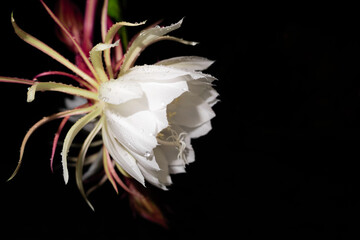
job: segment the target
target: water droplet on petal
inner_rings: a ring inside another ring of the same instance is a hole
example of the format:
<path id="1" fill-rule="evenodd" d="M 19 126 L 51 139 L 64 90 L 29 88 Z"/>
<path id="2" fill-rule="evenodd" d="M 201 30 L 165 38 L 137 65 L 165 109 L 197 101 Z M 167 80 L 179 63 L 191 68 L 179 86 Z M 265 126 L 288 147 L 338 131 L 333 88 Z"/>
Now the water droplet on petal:
<path id="1" fill-rule="evenodd" d="M 149 161 L 152 157 L 152 154 L 148 151 L 146 151 L 144 155 Z"/>
<path id="2" fill-rule="evenodd" d="M 109 100 L 109 98 L 105 97 L 101 97 L 101 100 L 105 102 L 108 102 Z"/>

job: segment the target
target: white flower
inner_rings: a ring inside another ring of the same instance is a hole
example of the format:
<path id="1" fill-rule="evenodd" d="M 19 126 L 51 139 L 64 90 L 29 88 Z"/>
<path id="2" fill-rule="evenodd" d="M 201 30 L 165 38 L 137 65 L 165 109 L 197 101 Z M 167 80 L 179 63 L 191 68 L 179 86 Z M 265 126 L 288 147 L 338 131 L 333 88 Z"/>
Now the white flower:
<path id="1" fill-rule="evenodd" d="M 52 167 L 54 154 L 61 131 L 69 119 L 75 122 L 67 132 L 62 145 L 61 159 L 65 184 L 69 181 L 68 162 L 68 153 L 77 134 L 83 129 L 88 130 L 88 135 L 81 145 L 81 148 L 75 160 L 75 175 L 78 188 L 90 207 L 82 181 L 96 173 L 102 166 L 106 175 L 103 179 L 108 179 L 117 192 L 117 183 L 126 191 L 131 192 L 128 186 L 121 180 L 115 167 L 126 177 L 130 176 L 145 186 L 146 181 L 162 189 L 166 189 L 171 183 L 170 174 L 185 172 L 185 165 L 196 160 L 190 139 L 206 135 L 211 129 L 211 120 L 215 115 L 211 107 L 217 102 L 218 93 L 211 87 L 215 77 L 202 73 L 214 62 L 205 58 L 193 56 L 187 57 L 177 57 L 161 61 L 153 65 L 134 66 L 138 56 L 147 46 L 162 40 L 173 40 L 184 44 L 195 45 L 196 43 L 165 35 L 181 26 L 182 20 L 167 27 L 155 26 L 142 31 L 134 40 L 124 55 L 120 54 L 116 56 L 111 55 L 111 50 L 120 50 L 119 41 L 112 42 L 122 26 L 138 26 L 145 23 L 137 23 L 117 22 L 103 36 L 103 41 L 92 48 L 89 59 L 81 47 L 46 5 L 42 2 L 46 9 L 72 43 L 83 63 L 78 66 L 73 64 L 49 46 L 22 30 L 12 16 L 12 22 L 15 32 L 21 39 L 45 53 L 62 64 L 75 74 L 53 71 L 41 73 L 38 77 L 53 75 L 67 76 L 78 83 L 79 87 L 56 82 L 46 82 L 0 76 L 0 82 L 6 82 L 30 85 L 27 98 L 28 102 L 34 101 L 36 91 L 57 91 L 76 96 L 74 100 L 69 100 L 65 103 L 70 109 L 44 117 L 32 126 L 25 136 L 21 145 L 18 165 L 10 179 L 14 177 L 21 164 L 26 144 L 29 138 L 37 128 L 50 121 L 62 118 L 54 139 L 50 163 Z M 95 145 L 103 147 L 96 154 L 87 157 L 87 150 Z M 92 164 L 83 175 L 83 166 L 91 162 Z M 102 29 L 107 29 L 106 21 L 102 21 Z M 93 144 L 94 139 L 101 135 L 100 140 Z M 79 97 L 86 100 L 79 102 Z"/>
<path id="2" fill-rule="evenodd" d="M 169 173 L 175 173 L 184 172 L 185 163 L 194 162 L 194 153 L 190 143 L 190 139 L 204 135 L 211 129 L 210 121 L 215 115 L 211 107 L 216 101 L 217 92 L 211 87 L 211 83 L 215 78 L 197 71 L 205 70 L 213 62 L 204 58 L 196 57 L 179 57 L 162 61 L 154 65 L 134 66 L 116 80 L 111 80 L 102 84 L 99 91 L 99 98 L 105 102 L 104 110 L 105 122 L 102 132 L 104 143 L 110 154 L 121 167 L 130 175 L 144 185 L 146 180 L 156 186 L 164 189 L 172 183 Z"/>

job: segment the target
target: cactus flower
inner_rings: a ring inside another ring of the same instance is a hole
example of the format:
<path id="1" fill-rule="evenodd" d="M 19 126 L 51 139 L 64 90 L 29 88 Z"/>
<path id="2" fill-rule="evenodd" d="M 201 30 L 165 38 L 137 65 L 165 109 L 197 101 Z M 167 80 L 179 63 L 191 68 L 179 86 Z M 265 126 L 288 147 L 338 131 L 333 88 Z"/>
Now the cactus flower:
<path id="1" fill-rule="evenodd" d="M 136 195 L 136 208 L 142 208 L 137 204 L 142 202 L 138 191 L 133 190 L 133 184 L 126 184 L 122 179 L 134 179 L 144 186 L 148 183 L 165 190 L 172 183 L 170 174 L 185 172 L 185 166 L 195 160 L 194 150 L 191 145 L 191 139 L 206 135 L 211 129 L 211 120 L 215 115 L 212 107 L 217 101 L 218 94 L 211 85 L 215 78 L 202 72 L 214 62 L 205 58 L 194 56 L 175 57 L 147 65 L 135 65 L 138 55 L 148 46 L 161 40 L 170 40 L 193 46 L 197 43 L 166 35 L 182 26 L 182 20 L 167 27 L 153 26 L 140 32 L 129 45 L 124 54 L 114 56 L 117 48 L 122 50 L 117 35 L 122 26 L 132 27 L 144 25 L 145 22 L 138 23 L 116 22 L 109 28 L 105 10 L 101 22 L 103 29 L 108 29 L 103 34 L 103 42 L 96 44 L 90 51 L 85 52 L 90 43 L 82 38 L 89 34 L 84 33 L 87 29 L 83 24 L 71 25 L 66 19 L 77 22 L 84 17 L 74 14 L 65 15 L 64 8 L 61 13 L 55 14 L 41 1 L 45 9 L 60 28 L 60 37 L 77 55 L 77 61 L 72 63 L 55 50 L 20 28 L 11 15 L 11 21 L 16 34 L 24 41 L 48 55 L 66 67 L 70 72 L 51 71 L 39 74 L 34 80 L 0 76 L 0 82 L 15 83 L 28 85 L 27 102 L 33 101 L 37 92 L 52 91 L 62 92 L 76 97 L 66 100 L 68 109 L 43 118 L 30 128 L 22 143 L 18 165 L 10 179 L 14 177 L 20 167 L 27 142 L 32 133 L 42 125 L 56 119 L 62 119 L 54 139 L 51 160 L 51 168 L 59 137 L 65 124 L 69 122 L 73 122 L 63 141 L 61 152 L 61 160 L 64 180 L 66 184 L 69 179 L 68 167 L 69 155 L 77 155 L 75 162 L 75 179 L 81 194 L 92 209 L 82 182 L 97 172 L 99 168 L 104 167 L 106 179 L 110 181 L 116 191 L 119 185 L 126 191 Z M 81 130 L 86 131 L 88 135 L 77 154 L 70 150 L 76 136 Z M 74 80 L 74 85 L 40 80 L 53 75 L 62 75 Z M 87 155 L 88 150 L 99 145 L 97 153 L 90 156 Z M 92 163 L 83 174 L 83 167 L 88 162 Z M 103 10 L 108 6 L 105 0 Z"/>

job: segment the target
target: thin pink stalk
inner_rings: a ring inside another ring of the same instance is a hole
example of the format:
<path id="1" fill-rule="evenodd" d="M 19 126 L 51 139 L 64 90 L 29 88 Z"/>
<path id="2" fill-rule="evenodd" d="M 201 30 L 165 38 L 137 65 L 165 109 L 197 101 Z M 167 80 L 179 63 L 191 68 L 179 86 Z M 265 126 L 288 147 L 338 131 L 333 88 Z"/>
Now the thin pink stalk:
<path id="1" fill-rule="evenodd" d="M 83 86 L 92 91 L 95 91 L 95 89 L 89 84 L 84 80 L 81 78 L 69 73 L 58 71 L 47 71 L 49 72 L 44 72 L 36 75 L 33 79 L 34 81 L 38 79 L 37 78 L 46 76 L 55 75 L 65 76 L 70 78 L 76 81 L 81 85 L 79 86 Z"/>
<path id="2" fill-rule="evenodd" d="M 29 85 L 33 85 L 34 83 L 34 81 L 25 79 L 10 77 L 6 77 L 0 76 L 0 82 L 11 83 L 15 83 Z"/>
<path id="3" fill-rule="evenodd" d="M 97 75 L 87 56 L 83 50 L 78 43 L 75 38 L 64 25 L 56 16 L 50 9 L 43 1 L 44 0 L 40 0 L 45 9 L 49 14 L 51 17 L 60 28 L 65 34 L 72 43 L 74 44 L 75 48 L 76 49 L 86 65 L 92 73 L 95 78 L 97 78 Z"/>
<path id="4" fill-rule="evenodd" d="M 53 161 L 57 145 L 59 138 L 60 135 L 63 128 L 70 117 L 71 116 L 66 116 L 68 117 L 64 117 L 60 124 L 58 129 L 55 135 L 53 142 L 52 148 L 52 152 L 50 160 L 50 166 L 52 173 L 53 171 Z"/>
<path id="5" fill-rule="evenodd" d="M 114 40 L 115 41 L 120 41 L 120 44 L 114 48 L 114 56 L 112 59 L 112 64 L 114 73 L 114 79 L 116 79 L 121 66 L 123 62 L 124 57 L 123 50 L 120 37 L 118 36 L 120 35 L 115 35 Z"/>
<path id="6" fill-rule="evenodd" d="M 121 59 L 116 63 L 114 70 L 115 72 L 119 71 L 123 63 L 124 59 L 124 55 L 125 56 L 124 54 Z"/>
<path id="7" fill-rule="evenodd" d="M 112 162 L 111 163 L 111 158 L 106 148 L 104 146 L 105 155 L 106 153 L 108 163 L 109 171 L 110 172 L 112 176 L 115 180 L 124 190 L 130 194 L 137 194 L 137 193 L 129 189 L 127 186 L 121 179 L 116 172 L 114 168 L 114 166 Z"/>
<path id="8" fill-rule="evenodd" d="M 119 45 L 115 47 L 114 52 L 115 50 L 115 62 L 116 62 L 120 61 L 123 57 L 123 51 L 120 37 L 118 36 L 120 35 L 116 35 L 114 39 L 115 42 L 119 40 Z"/>
<path id="9" fill-rule="evenodd" d="M 59 138 L 60 135 L 64 126 L 71 116 L 76 115 L 77 115 L 76 113 L 74 114 L 65 116 L 61 122 L 56 133 L 53 141 L 52 150 L 50 161 L 50 166 L 52 173 L 53 171 L 53 161 L 55 153 Z M 90 104 L 87 103 L 85 104 L 84 104 L 75 108 L 75 109 L 79 109 L 85 107 L 86 107 Z"/>
<path id="10" fill-rule="evenodd" d="M 91 49 L 93 44 L 92 45 L 93 29 L 95 16 L 95 12 L 97 3 L 97 0 L 87 0 L 86 5 L 85 15 L 84 20 L 84 27 L 83 38 L 82 47 L 84 51 L 88 53 Z"/>
<path id="11" fill-rule="evenodd" d="M 108 7 L 108 0 L 104 0 L 103 9 L 102 7 L 101 24 L 101 31 L 102 41 L 105 42 L 105 38 L 108 28 L 108 23 L 107 19 L 108 19 L 107 13 Z"/>
<path id="12" fill-rule="evenodd" d="M 111 63 L 113 71 L 113 78 L 116 79 L 119 73 L 119 71 L 123 62 L 124 58 L 123 51 L 121 46 L 121 42 L 120 43 L 120 44 L 114 48 L 114 57 L 112 57 L 112 61 Z M 117 40 L 121 41 L 119 35 L 116 35 L 114 39 L 116 42 Z"/>
<path id="13" fill-rule="evenodd" d="M 118 189 L 116 184 L 114 180 L 114 173 L 115 171 L 112 164 L 110 156 L 107 151 L 105 146 L 105 144 L 103 148 L 104 154 L 105 159 L 103 159 L 104 161 L 104 167 L 106 174 L 107 175 L 109 180 L 113 186 L 116 192 L 117 193 L 118 193 Z"/>

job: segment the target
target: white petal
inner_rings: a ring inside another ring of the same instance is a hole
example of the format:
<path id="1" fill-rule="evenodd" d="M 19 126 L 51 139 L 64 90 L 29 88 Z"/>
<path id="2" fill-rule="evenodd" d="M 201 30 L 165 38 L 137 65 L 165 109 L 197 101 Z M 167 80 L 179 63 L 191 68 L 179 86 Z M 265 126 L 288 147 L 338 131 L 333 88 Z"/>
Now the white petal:
<path id="1" fill-rule="evenodd" d="M 156 159 L 159 165 L 161 170 L 157 172 L 159 181 L 165 185 L 167 186 L 173 183 L 169 174 L 168 168 L 168 164 L 167 160 L 161 150 L 157 148 L 155 148 L 154 151 Z"/>
<path id="2" fill-rule="evenodd" d="M 153 151 L 149 152 L 146 153 L 145 156 L 137 154 L 137 153 L 130 151 L 130 152 L 132 155 L 137 161 L 138 165 L 140 165 L 144 167 L 145 168 L 158 171 L 160 168 L 155 158 Z"/>
<path id="3" fill-rule="evenodd" d="M 199 97 L 192 94 L 188 92 L 186 92 L 174 102 L 168 105 L 169 118 L 169 122 L 174 123 L 180 126 L 191 127 L 193 128 L 201 125 L 206 122 L 210 120 L 215 116 L 214 112 L 208 104 Z"/>
<path id="4" fill-rule="evenodd" d="M 217 101 L 218 93 L 209 83 L 195 80 L 193 81 L 189 81 L 188 83 L 189 87 L 189 91 L 195 95 L 199 96 L 201 98 L 205 101 L 211 106 L 213 106 Z"/>
<path id="5" fill-rule="evenodd" d="M 131 176 L 142 184 L 145 185 L 144 177 L 143 176 L 141 172 L 136 163 L 136 161 L 123 147 L 113 136 L 111 131 L 108 127 L 106 123 L 105 123 L 103 128 L 102 131 L 103 140 L 106 147 L 109 152 L 109 153 L 118 164 Z"/>
<path id="6" fill-rule="evenodd" d="M 155 64 L 157 65 L 161 65 L 168 66 L 189 71 L 201 71 L 206 69 L 215 62 L 213 61 L 202 57 L 194 56 L 182 56 L 180 57 L 176 57 L 160 61 Z"/>
<path id="7" fill-rule="evenodd" d="M 109 108 L 105 109 L 106 120 L 109 127 L 112 131 L 116 139 L 123 145 L 128 149 L 141 155 L 145 156 L 155 148 L 157 144 L 156 136 L 158 132 L 157 131 L 157 124 L 156 120 L 154 116 L 151 112 L 147 111 L 140 111 L 133 114 L 127 117 L 120 115 L 121 112 L 116 112 Z"/>
<path id="8" fill-rule="evenodd" d="M 153 185 L 160 188 L 164 190 L 167 190 L 166 186 L 170 185 L 172 183 L 171 178 L 169 174 L 167 160 L 160 150 L 156 148 L 155 147 L 154 151 L 156 159 L 160 167 L 160 170 L 154 170 L 148 169 L 142 166 L 139 166 L 146 180 Z"/>
<path id="9" fill-rule="evenodd" d="M 139 84 L 135 82 L 123 80 L 124 79 L 118 79 L 116 80 L 111 80 L 102 84 L 101 85 L 99 91 L 99 98 L 103 101 L 107 103 L 116 104 L 120 104 L 131 100 L 134 99 L 140 98 L 143 94 L 142 90 Z"/>
<path id="10" fill-rule="evenodd" d="M 195 152 L 191 144 L 191 138 L 189 136 L 185 139 L 186 145 L 186 158 L 187 164 L 191 163 L 195 161 Z"/>
<path id="11" fill-rule="evenodd" d="M 182 126 L 182 127 L 186 132 L 190 138 L 197 138 L 205 135 L 209 133 L 209 132 L 212 128 L 211 121 L 207 121 L 201 125 L 193 128 Z"/>
<path id="12" fill-rule="evenodd" d="M 153 129 L 148 129 L 149 134 L 157 135 L 160 131 L 168 126 L 166 107 L 164 107 L 161 109 L 153 110 L 149 111 L 149 104 L 147 99 L 145 95 L 142 98 L 131 100 L 123 104 L 116 105 L 108 104 L 106 107 L 106 109 L 113 112 L 117 115 L 125 118 L 129 118 L 133 115 L 143 111 L 148 112 L 149 116 L 147 117 L 146 121 L 150 121 L 154 122 L 155 126 Z"/>
<path id="13" fill-rule="evenodd" d="M 141 169 L 142 173 L 147 181 L 153 185 L 164 190 L 168 190 L 166 186 L 166 185 L 159 181 L 158 174 L 158 172 L 162 173 L 160 171 L 156 172 L 145 168 L 140 165 L 139 168 Z"/>
<path id="14" fill-rule="evenodd" d="M 87 99 L 86 99 L 78 96 L 74 96 L 70 98 L 65 98 L 65 107 L 68 111 L 68 109 L 73 109 L 82 105 L 86 103 L 87 103 Z"/>
<path id="15" fill-rule="evenodd" d="M 179 149 L 178 151 L 175 146 L 167 146 L 161 145 L 156 148 L 162 149 L 161 150 L 167 161 L 169 166 L 172 165 L 181 165 L 185 166 L 185 162 L 183 160 L 179 159 L 178 158 Z"/>
<path id="16" fill-rule="evenodd" d="M 188 91 L 188 86 L 186 81 L 179 81 L 181 82 L 167 83 L 159 83 L 153 82 L 143 83 L 142 82 L 141 87 L 148 101 L 149 106 L 150 110 L 164 109 L 169 104 L 175 99 L 185 92 Z"/>
<path id="17" fill-rule="evenodd" d="M 180 165 L 176 165 L 174 166 L 169 166 L 169 171 L 171 174 L 175 174 L 184 173 L 186 172 L 185 167 Z"/>
<path id="18" fill-rule="evenodd" d="M 184 81 L 183 77 L 189 74 L 189 72 L 182 70 L 165 66 L 151 65 L 144 65 L 140 66 L 136 66 L 130 69 L 122 76 L 119 79 L 123 78 L 129 81 L 144 82 L 169 82 Z"/>
<path id="19" fill-rule="evenodd" d="M 156 135 L 164 129 L 169 126 L 169 124 L 167 118 L 167 109 L 165 108 L 161 109 L 152 111 L 152 113 L 154 116 L 156 121 L 157 127 L 156 131 Z"/>

